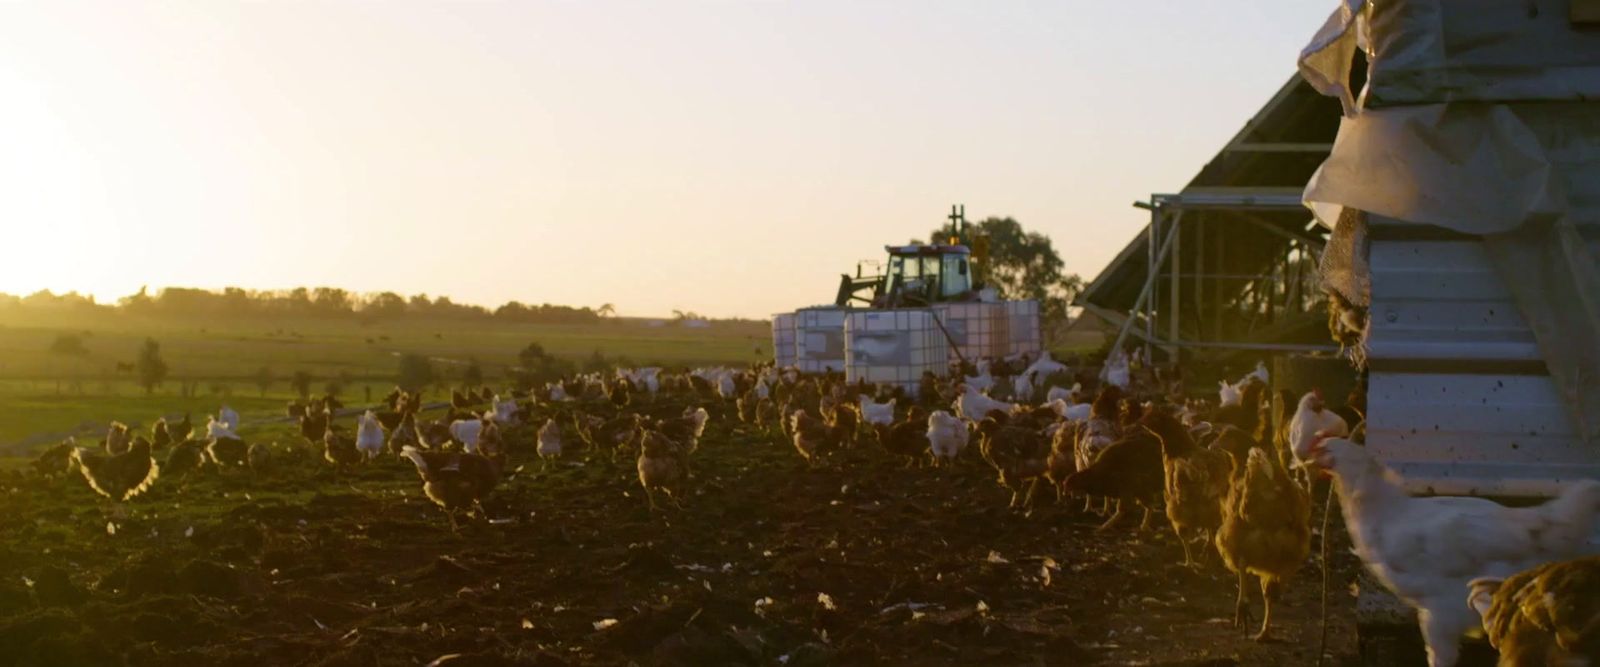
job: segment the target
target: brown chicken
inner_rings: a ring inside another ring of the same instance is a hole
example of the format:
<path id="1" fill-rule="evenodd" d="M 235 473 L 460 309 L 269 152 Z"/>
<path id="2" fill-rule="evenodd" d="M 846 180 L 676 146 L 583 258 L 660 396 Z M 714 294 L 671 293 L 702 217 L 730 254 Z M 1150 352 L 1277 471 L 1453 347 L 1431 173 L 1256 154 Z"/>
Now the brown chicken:
<path id="1" fill-rule="evenodd" d="M 1137 504 L 1145 510 L 1139 529 L 1149 529 L 1152 516 L 1151 510 L 1162 498 L 1164 486 L 1163 463 L 1160 440 L 1146 431 L 1135 431 L 1106 447 L 1090 465 L 1068 476 L 1064 485 L 1067 492 L 1075 496 L 1103 497 L 1117 500 L 1116 510 L 1098 530 L 1106 530 L 1118 523 L 1125 515 L 1130 504 Z"/>
<path id="2" fill-rule="evenodd" d="M 51 478 L 61 476 L 71 471 L 73 463 L 72 454 L 77 449 L 76 438 L 69 437 L 63 441 L 45 450 L 32 462 L 32 466 L 39 475 Z"/>
<path id="3" fill-rule="evenodd" d="M 329 463 L 334 465 L 339 472 L 345 472 L 349 467 L 360 463 L 365 460 L 365 455 L 357 448 L 355 439 L 336 430 L 332 423 L 326 425 L 322 439 L 322 443 L 324 447 L 324 459 Z"/>
<path id="4" fill-rule="evenodd" d="M 925 416 L 922 420 L 909 418 L 891 425 L 879 424 L 874 425 L 879 442 L 889 454 L 905 458 L 908 469 L 920 461 L 926 460 L 930 453 L 930 443 L 927 433 L 927 424 Z"/>
<path id="5" fill-rule="evenodd" d="M 414 432 L 420 446 L 428 450 L 443 450 L 452 440 L 448 421 L 434 420 L 423 422 L 414 420 L 415 427 Z"/>
<path id="6" fill-rule="evenodd" d="M 246 457 L 246 464 L 253 473 L 259 474 L 265 471 L 271 464 L 276 443 L 269 445 L 255 441 L 248 446 Z"/>
<path id="7" fill-rule="evenodd" d="M 791 429 L 794 446 L 809 466 L 814 466 L 827 454 L 833 451 L 837 445 L 833 430 L 824 421 L 811 416 L 809 412 L 802 410 L 791 416 Z"/>
<path id="8" fill-rule="evenodd" d="M 298 417 L 299 429 L 302 436 L 308 443 L 314 445 L 320 443 L 331 421 L 330 415 L 325 411 L 313 411 L 309 410 Z"/>
<path id="9" fill-rule="evenodd" d="M 151 456 L 149 442 L 139 437 L 131 443 L 123 453 L 115 455 L 96 453 L 83 449 L 74 449 L 70 457 L 92 489 L 115 502 L 124 502 L 149 489 L 159 476 L 159 467 Z"/>
<path id="10" fill-rule="evenodd" d="M 108 429 L 107 435 L 104 441 L 104 450 L 106 454 L 113 455 L 121 454 L 128 451 L 132 438 L 128 426 L 118 421 L 113 421 Z"/>
<path id="11" fill-rule="evenodd" d="M 1219 449 L 1205 449 L 1197 446 L 1187 428 L 1174 416 L 1160 409 L 1150 411 L 1141 421 L 1141 425 L 1160 440 L 1164 475 L 1164 492 L 1165 512 L 1183 549 L 1186 567 L 1196 565 L 1192 549 L 1193 533 L 1199 533 L 1207 545 L 1222 522 L 1221 503 L 1228 492 L 1231 463 L 1227 453 Z"/>
<path id="12" fill-rule="evenodd" d="M 1517 574 L 1507 579 L 1484 578 L 1471 581 L 1469 602 L 1479 613 L 1490 643 L 1500 652 L 1500 667 L 1537 666 L 1600 666 L 1600 555 L 1572 560 L 1549 563 Z"/>
<path id="13" fill-rule="evenodd" d="M 152 427 L 151 441 L 153 450 L 158 450 L 167 447 L 173 443 L 169 428 L 164 418 L 159 418 Z"/>
<path id="14" fill-rule="evenodd" d="M 637 467 L 640 482 L 646 493 L 651 511 L 659 510 L 654 493 L 659 490 L 666 492 L 673 503 L 681 508 L 679 488 L 686 474 L 684 453 L 678 445 L 657 431 L 643 431 Z"/>
<path id="15" fill-rule="evenodd" d="M 860 419 L 859 409 L 852 403 L 838 403 L 829 414 L 825 422 L 840 444 L 847 447 L 853 447 L 856 442 Z"/>
<path id="16" fill-rule="evenodd" d="M 1047 462 L 1046 476 L 1051 482 L 1056 493 L 1058 503 L 1066 494 L 1065 481 L 1076 469 L 1076 444 L 1079 438 L 1079 432 L 1084 424 L 1077 422 L 1070 422 L 1061 425 L 1052 436 L 1050 453 Z"/>
<path id="17" fill-rule="evenodd" d="M 1022 418 L 1009 419 L 996 410 L 978 424 L 978 432 L 981 436 L 979 447 L 984 459 L 997 471 L 999 484 L 1013 493 L 1008 508 L 1030 508 L 1039 482 L 1048 469 L 1050 443 L 1030 421 Z M 1021 496 L 1021 486 L 1025 481 L 1029 485 L 1026 497 Z"/>
<path id="18" fill-rule="evenodd" d="M 406 412 L 395 427 L 389 431 L 388 440 L 386 445 L 388 450 L 393 454 L 400 455 L 406 446 L 420 447 L 421 443 L 418 439 L 414 413 Z"/>
<path id="19" fill-rule="evenodd" d="M 1246 585 L 1247 573 L 1258 577 L 1263 596 L 1264 614 L 1262 626 L 1255 638 L 1259 641 L 1267 639 L 1271 619 L 1272 601 L 1282 586 L 1305 562 L 1310 550 L 1310 500 L 1277 459 L 1259 447 L 1249 448 L 1244 461 L 1233 457 L 1232 484 L 1225 500 L 1222 523 L 1216 534 L 1215 542 L 1224 563 L 1238 577 L 1238 597 L 1236 603 L 1235 626 L 1242 628 L 1248 624 L 1249 602 Z"/>
<path id="20" fill-rule="evenodd" d="M 163 472 L 169 477 L 179 477 L 185 479 L 191 474 L 199 471 L 204 465 L 207 459 L 206 448 L 207 443 L 193 439 L 181 441 L 171 446 L 162 467 Z"/>
<path id="21" fill-rule="evenodd" d="M 464 510 L 470 514 L 474 509 L 481 510 L 481 501 L 489 494 L 499 481 L 500 470 L 492 460 L 484 456 L 459 452 L 427 452 L 407 447 L 401 454 L 412 462 L 424 484 L 423 491 L 430 500 L 446 511 L 453 531 L 459 530 L 456 514 Z"/>
<path id="22" fill-rule="evenodd" d="M 205 451 L 208 460 L 219 468 L 229 466 L 242 467 L 248 464 L 248 446 L 243 440 L 236 438 L 220 437 L 212 440 L 206 444 Z"/>

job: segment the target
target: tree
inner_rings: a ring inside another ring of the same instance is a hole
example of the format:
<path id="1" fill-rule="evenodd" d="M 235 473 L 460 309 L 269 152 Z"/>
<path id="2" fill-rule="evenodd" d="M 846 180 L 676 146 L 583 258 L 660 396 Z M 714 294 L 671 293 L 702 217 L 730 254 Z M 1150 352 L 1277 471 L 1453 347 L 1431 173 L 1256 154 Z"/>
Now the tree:
<path id="1" fill-rule="evenodd" d="M 560 379 L 572 371 L 573 367 L 569 361 L 561 359 L 547 353 L 540 343 L 531 342 L 518 355 L 518 367 L 512 373 L 513 380 L 521 389 L 528 389 L 536 385 Z"/>
<path id="2" fill-rule="evenodd" d="M 75 334 L 62 334 L 57 336 L 51 345 L 50 352 L 57 355 L 69 357 L 82 357 L 88 355 L 88 350 L 84 345 L 81 337 Z"/>
<path id="3" fill-rule="evenodd" d="M 469 358 L 468 364 L 463 372 L 462 379 L 463 385 L 469 388 L 473 388 L 481 386 L 484 382 L 484 374 L 478 362 L 475 358 Z"/>
<path id="4" fill-rule="evenodd" d="M 264 397 L 266 392 L 270 389 L 275 380 L 273 372 L 269 367 L 263 366 L 258 369 L 254 375 L 254 382 L 258 389 L 261 397 Z"/>
<path id="5" fill-rule="evenodd" d="M 616 310 L 614 305 L 610 303 L 603 304 L 595 311 L 598 316 L 602 318 L 613 317 L 616 315 Z"/>
<path id="6" fill-rule="evenodd" d="M 1048 236 L 1035 232 L 1027 232 L 1015 219 L 991 217 L 977 223 L 967 225 L 964 233 L 958 232 L 952 223 L 931 231 L 930 238 L 941 241 L 954 237 L 961 243 L 971 247 L 973 238 L 981 235 L 988 238 L 988 260 L 974 263 L 975 276 L 982 282 L 998 291 L 1003 299 L 1034 299 L 1040 302 L 1043 319 L 1048 322 L 1060 322 L 1066 318 L 1069 305 L 1085 285 L 1077 274 L 1063 274 L 1064 265 Z"/>
<path id="7" fill-rule="evenodd" d="M 430 386 L 434 383 L 436 375 L 430 361 L 424 356 L 408 352 L 400 357 L 397 374 L 397 383 L 401 388 L 411 392 L 417 392 Z"/>
<path id="8" fill-rule="evenodd" d="M 310 373 L 303 370 L 295 372 L 290 381 L 291 386 L 299 398 L 304 399 L 309 397 L 311 390 L 311 385 L 315 381 L 315 377 Z"/>
<path id="9" fill-rule="evenodd" d="M 169 368 L 161 355 L 159 343 L 152 338 L 147 338 L 140 351 L 136 364 L 136 370 L 140 382 L 148 395 L 167 377 Z"/>

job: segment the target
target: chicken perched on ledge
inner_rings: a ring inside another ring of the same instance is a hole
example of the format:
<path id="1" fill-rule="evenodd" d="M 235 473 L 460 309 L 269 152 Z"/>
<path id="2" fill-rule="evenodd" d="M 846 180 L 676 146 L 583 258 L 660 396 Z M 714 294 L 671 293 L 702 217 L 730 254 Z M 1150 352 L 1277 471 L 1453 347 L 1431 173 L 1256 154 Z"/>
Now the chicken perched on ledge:
<path id="1" fill-rule="evenodd" d="M 409 446 L 401 454 L 413 463 L 424 483 L 424 493 L 433 502 L 446 511 L 453 531 L 458 530 L 457 512 L 465 510 L 470 514 L 474 509 L 481 510 L 481 502 L 498 483 L 500 471 L 492 460 L 479 455 L 456 452 L 425 452 Z"/>
<path id="2" fill-rule="evenodd" d="M 101 454 L 80 448 L 72 450 L 71 459 L 93 490 L 115 502 L 124 502 L 148 490 L 159 476 L 159 467 L 151 455 L 149 442 L 141 438 L 134 440 L 122 454 Z"/>
<path id="3" fill-rule="evenodd" d="M 1505 579 L 1479 578 L 1470 583 L 1469 605 L 1481 615 L 1482 624 L 1490 642 L 1500 653 L 1499 666 L 1550 665 L 1593 667 L 1600 664 L 1600 555 L 1567 561 L 1548 563 Z"/>

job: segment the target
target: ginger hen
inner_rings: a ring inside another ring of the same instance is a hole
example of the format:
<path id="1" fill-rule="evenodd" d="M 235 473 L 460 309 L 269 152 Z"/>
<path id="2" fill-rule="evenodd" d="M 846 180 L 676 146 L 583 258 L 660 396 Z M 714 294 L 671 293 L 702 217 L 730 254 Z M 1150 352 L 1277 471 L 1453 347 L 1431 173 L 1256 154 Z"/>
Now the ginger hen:
<path id="1" fill-rule="evenodd" d="M 1234 466 L 1231 487 L 1224 504 L 1222 522 L 1214 541 L 1226 567 L 1237 575 L 1238 591 L 1234 624 L 1243 629 L 1250 616 L 1246 577 L 1251 574 L 1258 578 L 1263 597 L 1263 621 L 1255 640 L 1264 641 L 1269 633 L 1273 600 L 1283 585 L 1305 562 L 1310 552 L 1310 498 L 1276 457 L 1259 447 L 1249 448 L 1242 458 L 1230 450 Z"/>
<path id="2" fill-rule="evenodd" d="M 454 532 L 460 528 L 455 514 L 466 509 L 469 514 L 475 509 L 481 511 L 481 502 L 498 483 L 500 471 L 492 460 L 480 455 L 457 452 L 426 452 L 407 446 L 401 454 L 413 463 L 424 483 L 423 491 L 427 498 L 446 511 Z"/>
<path id="3" fill-rule="evenodd" d="M 1196 444 L 1189 431 L 1176 417 L 1160 409 L 1150 411 L 1141 421 L 1141 425 L 1160 440 L 1163 466 L 1165 513 L 1184 551 L 1185 566 L 1195 566 L 1191 533 L 1197 532 L 1206 538 L 1203 543 L 1208 543 L 1222 523 L 1222 502 L 1229 489 L 1229 479 L 1232 466 L 1227 453 L 1219 449 L 1204 449 Z"/>

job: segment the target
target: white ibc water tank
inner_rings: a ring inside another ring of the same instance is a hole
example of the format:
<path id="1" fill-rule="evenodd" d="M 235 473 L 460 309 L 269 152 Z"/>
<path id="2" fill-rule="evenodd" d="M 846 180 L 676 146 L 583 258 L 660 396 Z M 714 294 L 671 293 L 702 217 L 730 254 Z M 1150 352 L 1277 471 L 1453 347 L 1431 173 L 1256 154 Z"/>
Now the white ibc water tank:
<path id="1" fill-rule="evenodd" d="M 777 367 L 782 368 L 794 365 L 797 361 L 796 338 L 796 317 L 794 313 L 780 313 L 772 316 L 772 328 L 774 359 Z"/>
<path id="2" fill-rule="evenodd" d="M 1009 315 L 1004 303 L 941 303 L 931 307 L 962 354 L 969 362 L 985 358 L 996 359 L 1010 355 L 1009 332 Z"/>
<path id="3" fill-rule="evenodd" d="M 795 364 L 802 373 L 818 374 L 830 371 L 838 372 L 844 370 L 846 363 L 844 326 L 847 309 L 829 307 L 799 309 L 795 314 Z"/>
<path id="4" fill-rule="evenodd" d="M 1012 300 L 1003 302 L 1006 310 L 1008 322 L 1008 338 L 1007 355 L 1014 355 L 1022 353 L 1036 354 L 1042 350 L 1042 340 L 1040 322 L 1040 310 L 1037 300 Z"/>
<path id="5" fill-rule="evenodd" d="M 914 394 L 918 389 L 923 374 L 930 371 L 939 377 L 948 373 L 949 345 L 934 321 L 931 309 L 897 309 L 893 310 L 859 310 L 850 312 L 845 321 L 846 355 L 845 368 L 848 382 L 863 380 L 872 383 L 897 386 Z"/>

